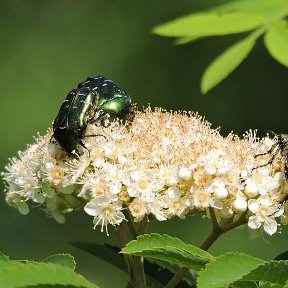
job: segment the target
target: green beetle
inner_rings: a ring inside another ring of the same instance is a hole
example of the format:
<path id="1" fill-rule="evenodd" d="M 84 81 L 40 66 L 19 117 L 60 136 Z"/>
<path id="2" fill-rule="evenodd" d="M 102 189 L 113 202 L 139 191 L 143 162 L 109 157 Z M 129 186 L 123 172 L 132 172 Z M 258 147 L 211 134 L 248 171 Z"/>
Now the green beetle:
<path id="1" fill-rule="evenodd" d="M 103 117 L 107 115 L 110 121 L 117 118 L 126 121 L 131 116 L 132 112 L 131 98 L 126 92 L 112 81 L 102 76 L 95 77 L 90 77 L 85 81 L 79 84 L 77 88 L 72 90 L 64 101 L 53 124 L 54 137 L 58 143 L 66 152 L 71 153 L 76 149 L 77 144 L 79 144 L 86 148 L 81 139 L 84 137 L 87 125 L 98 121 L 102 121 Z"/>

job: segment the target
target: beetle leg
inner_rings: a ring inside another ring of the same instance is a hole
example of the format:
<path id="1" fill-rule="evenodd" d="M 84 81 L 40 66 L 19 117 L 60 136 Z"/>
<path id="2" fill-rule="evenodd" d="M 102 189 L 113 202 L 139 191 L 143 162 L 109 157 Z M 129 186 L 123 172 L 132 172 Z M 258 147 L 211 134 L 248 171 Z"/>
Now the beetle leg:
<path id="1" fill-rule="evenodd" d="M 273 160 L 274 160 L 277 153 L 278 148 L 279 150 L 278 144 L 276 144 L 272 146 L 267 152 L 255 155 L 254 158 L 258 157 L 259 156 L 263 156 L 269 154 L 271 154 L 272 152 L 272 156 L 268 162 L 264 164 L 260 165 L 256 167 L 252 168 L 252 171 L 259 168 L 264 167 L 270 164 L 272 164 Z M 273 151 L 276 147 L 276 150 L 273 152 Z"/>

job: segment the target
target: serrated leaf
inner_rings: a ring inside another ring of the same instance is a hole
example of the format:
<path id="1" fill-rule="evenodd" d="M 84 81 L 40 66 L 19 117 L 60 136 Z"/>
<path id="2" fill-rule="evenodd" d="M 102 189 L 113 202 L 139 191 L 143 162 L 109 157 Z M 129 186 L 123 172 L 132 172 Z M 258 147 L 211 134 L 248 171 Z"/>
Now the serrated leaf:
<path id="1" fill-rule="evenodd" d="M 210 64 L 204 72 L 201 81 L 201 91 L 204 95 L 211 89 L 221 82 L 224 79 L 234 70 L 236 69 L 247 56 L 255 45 L 255 37 L 248 36 L 245 39 L 238 42 L 232 46 L 227 49 Z"/>
<path id="2" fill-rule="evenodd" d="M 232 253 L 230 252 L 215 258 L 214 260 L 207 264 L 205 269 L 200 271 L 198 275 L 197 287 L 200 288 L 214 287 L 214 288 L 226 286 L 236 281 L 241 279 L 245 275 L 249 273 L 249 272 L 265 262 L 264 260 L 258 259 L 242 253 Z"/>
<path id="3" fill-rule="evenodd" d="M 76 266 L 76 262 L 73 256 L 69 254 L 64 253 L 62 254 L 58 254 L 52 255 L 44 259 L 43 262 L 48 263 L 52 263 L 57 264 L 70 269 L 73 270 L 75 270 Z"/>
<path id="4" fill-rule="evenodd" d="M 121 253 L 130 254 L 138 256 L 148 257 L 152 258 L 166 261 L 197 270 L 201 269 L 207 263 L 214 257 L 207 252 L 202 250 L 199 248 L 189 244 L 186 244 L 179 239 L 178 238 L 174 238 L 168 235 L 161 235 L 154 233 L 150 234 L 146 234 L 138 237 L 137 239 L 130 242 L 122 249 Z"/>
<path id="5" fill-rule="evenodd" d="M 278 284 L 283 285 L 287 280 L 288 282 L 288 260 L 286 261 L 276 261 L 272 260 L 272 261 L 267 262 L 253 270 L 247 275 L 243 277 L 243 280 L 261 281 L 266 282 L 273 284 Z"/>
<path id="6" fill-rule="evenodd" d="M 286 21 L 279 21 L 272 23 L 270 28 L 266 34 L 265 35 L 265 39 L 264 37 L 265 44 L 269 52 L 272 56 L 274 58 L 279 62 L 287 67 L 288 67 L 288 22 Z"/>
<path id="7" fill-rule="evenodd" d="M 288 5 L 288 4 L 287 0 L 240 0 L 236 1 L 231 1 L 222 5 L 218 6 L 213 9 L 213 11 L 217 11 L 223 13 L 237 12 L 248 13 L 256 13 L 268 18 L 274 17 L 276 15 L 282 14 L 281 11 L 287 11 Z"/>
<path id="8" fill-rule="evenodd" d="M 223 14 L 210 12 L 206 13 L 199 13 L 193 14 L 178 18 L 172 21 L 158 26 L 153 29 L 154 33 L 164 36 L 181 37 L 199 37 L 231 34 L 244 32 L 252 30 L 264 24 L 265 22 L 265 18 L 256 14 L 235 13 Z"/>
<path id="9" fill-rule="evenodd" d="M 98 286 L 90 282 L 80 275 L 71 270 L 59 265 L 50 263 L 31 262 L 7 261 L 0 261 L 0 288 L 12 288 L 29 286 L 46 285 L 65 285 L 71 287 L 78 287 L 97 288 Z"/>

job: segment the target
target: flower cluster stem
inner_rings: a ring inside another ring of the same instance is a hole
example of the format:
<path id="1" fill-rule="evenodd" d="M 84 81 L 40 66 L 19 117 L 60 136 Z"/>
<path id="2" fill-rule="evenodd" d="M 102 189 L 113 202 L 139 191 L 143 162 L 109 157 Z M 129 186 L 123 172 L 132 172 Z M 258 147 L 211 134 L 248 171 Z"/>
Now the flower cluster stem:
<path id="1" fill-rule="evenodd" d="M 211 247 L 220 236 L 229 231 L 233 229 L 246 223 L 246 216 L 247 212 L 243 212 L 240 217 L 236 220 L 231 222 L 232 221 L 229 221 L 221 226 L 219 224 L 216 218 L 215 212 L 213 208 L 210 207 L 210 214 L 212 222 L 213 227 L 211 232 L 210 234 L 200 247 L 202 249 L 206 251 L 207 250 Z"/>
<path id="2" fill-rule="evenodd" d="M 143 257 L 135 256 L 130 256 L 126 255 L 125 258 L 126 264 L 127 264 L 130 277 L 130 280 L 127 287 L 140 288 L 147 288 L 146 282 L 146 278 L 144 268 L 144 261 Z M 133 239 L 138 238 L 136 237 L 145 233 L 147 227 L 148 221 L 147 216 L 142 220 L 137 228 L 135 224 L 131 215 L 128 210 L 123 211 L 127 220 L 128 227 Z M 121 247 L 124 247 L 128 242 L 126 237 L 125 228 L 121 222 L 118 229 L 118 236 Z"/>
<path id="3" fill-rule="evenodd" d="M 122 249 L 128 242 L 126 237 L 126 233 L 124 223 L 123 221 L 117 228 L 117 233 L 120 246 Z M 133 279 L 134 261 L 132 256 L 130 255 L 123 254 L 128 270 L 129 278 L 132 279 Z M 130 283 L 126 286 L 129 287 L 133 287 L 133 282 L 132 284 L 130 279 Z"/>

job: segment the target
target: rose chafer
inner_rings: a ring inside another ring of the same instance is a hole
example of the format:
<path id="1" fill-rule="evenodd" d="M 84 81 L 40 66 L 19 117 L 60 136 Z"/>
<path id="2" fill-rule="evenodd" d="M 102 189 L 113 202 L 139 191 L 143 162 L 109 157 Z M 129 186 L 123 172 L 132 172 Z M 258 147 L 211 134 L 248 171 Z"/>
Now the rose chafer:
<path id="1" fill-rule="evenodd" d="M 103 119 L 108 119 L 112 121 L 117 118 L 121 120 L 126 121 L 132 114 L 131 98 L 126 92 L 112 81 L 102 76 L 95 77 L 90 77 L 85 81 L 79 84 L 77 88 L 70 91 L 63 103 L 53 124 L 54 138 L 58 143 L 66 152 L 71 153 L 76 149 L 77 143 L 86 148 L 81 139 L 85 136 L 86 128 L 88 124 L 95 123 L 102 123 Z"/>

